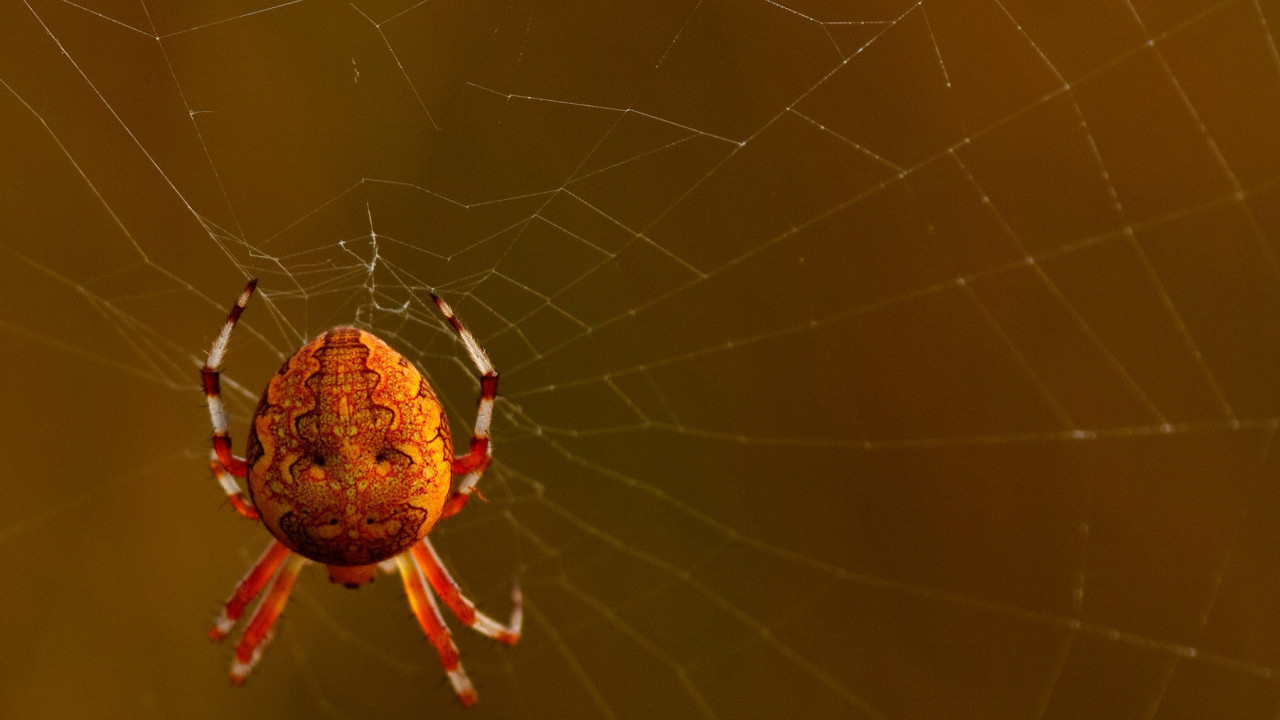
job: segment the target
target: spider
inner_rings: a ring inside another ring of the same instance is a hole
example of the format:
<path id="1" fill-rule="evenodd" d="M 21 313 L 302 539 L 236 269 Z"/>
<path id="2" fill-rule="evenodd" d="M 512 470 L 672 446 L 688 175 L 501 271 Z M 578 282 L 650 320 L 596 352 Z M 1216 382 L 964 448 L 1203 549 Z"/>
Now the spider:
<path id="1" fill-rule="evenodd" d="M 242 684 L 262 655 L 302 567 L 310 561 L 326 564 L 331 581 L 355 588 L 372 581 L 378 568 L 399 570 L 413 615 L 436 650 L 452 688 L 466 707 L 478 700 L 432 592 L 468 627 L 509 646 L 520 638 L 523 600 L 518 585 L 512 584 L 513 611 L 506 626 L 479 612 L 450 575 L 426 535 L 437 521 L 460 512 L 493 457 L 489 432 L 499 377 L 483 349 L 440 297 L 430 295 L 459 337 L 482 379 L 477 414 L 468 454 L 454 458 L 448 421 L 436 394 L 414 366 L 379 338 L 355 327 L 338 326 L 311 340 L 288 359 L 269 383 L 252 417 L 244 458 L 234 455 L 220 392 L 220 366 L 234 328 L 258 284 L 251 279 L 231 309 L 200 373 L 213 426 L 211 467 L 236 513 L 263 523 L 274 538 L 234 590 L 208 634 L 218 642 L 226 636 L 269 582 L 271 586 L 254 610 L 237 645 L 230 672 L 232 682 Z M 243 493 L 238 480 L 247 480 L 248 496 Z"/>

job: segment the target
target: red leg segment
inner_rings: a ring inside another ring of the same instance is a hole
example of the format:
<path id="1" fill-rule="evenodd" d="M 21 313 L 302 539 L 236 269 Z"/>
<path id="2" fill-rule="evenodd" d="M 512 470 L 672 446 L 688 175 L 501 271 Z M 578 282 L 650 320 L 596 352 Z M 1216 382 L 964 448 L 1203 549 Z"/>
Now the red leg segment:
<path id="1" fill-rule="evenodd" d="M 278 569 L 290 552 L 284 545 L 273 539 L 254 565 L 242 578 L 233 592 L 226 601 L 225 607 L 209 631 L 209 636 L 216 641 L 221 641 L 233 628 L 248 606 L 258 595 Z"/>
<path id="2" fill-rule="evenodd" d="M 223 470 L 232 477 L 244 478 L 247 470 L 244 460 L 233 454 L 226 413 L 220 394 L 220 366 L 227 349 L 232 331 L 253 293 L 257 283 L 256 279 L 249 282 L 229 312 L 226 322 L 211 348 L 205 364 L 201 370 L 202 382 L 206 396 L 213 430 L 213 445 L 216 458 Z M 214 470 L 225 489 L 229 481 L 232 486 L 236 486 L 235 481 Z M 228 489 L 228 496 L 244 497 L 237 486 L 234 494 Z M 236 499 L 231 501 L 236 507 Z"/>
<path id="3" fill-rule="evenodd" d="M 253 520 L 259 519 L 260 515 L 247 496 L 241 490 L 235 477 L 224 468 L 217 458 L 215 453 L 210 462 L 210 468 L 228 497 L 230 503 L 237 513 L 246 518 Z"/>
<path id="4" fill-rule="evenodd" d="M 423 631 L 435 648 L 448 678 L 455 692 L 464 706 L 472 706 L 478 698 L 472 684 L 461 665 L 457 648 L 440 614 L 439 609 L 427 588 L 420 568 L 411 555 L 402 553 L 396 560 L 413 613 Z"/>
<path id="5" fill-rule="evenodd" d="M 449 517 L 460 511 L 465 505 L 492 457 L 492 446 L 489 433 L 498 385 L 498 374 L 487 355 L 470 332 L 455 315 L 449 305 L 433 292 L 431 297 L 459 336 L 471 359 L 481 376 L 481 390 L 474 427 L 468 454 L 454 458 L 452 473 L 461 478 L 443 509 L 442 517 Z"/>
<path id="6" fill-rule="evenodd" d="M 272 628 L 282 612 L 296 581 L 298 575 L 306 560 L 302 555 L 289 554 L 287 560 L 276 574 L 270 590 L 254 610 L 244 633 L 237 645 L 230 673 L 232 682 L 238 684 L 243 682 L 256 664 L 272 635 Z"/>
<path id="7" fill-rule="evenodd" d="M 428 539 L 424 539 L 412 546 L 411 551 L 415 561 L 425 574 L 430 586 L 440 597 L 444 603 L 462 623 L 491 638 L 508 645 L 514 644 L 520 637 L 522 622 L 522 597 L 518 585 L 513 585 L 513 609 L 509 623 L 504 625 L 476 610 L 474 603 L 462 594 L 461 589 L 448 572 Z"/>

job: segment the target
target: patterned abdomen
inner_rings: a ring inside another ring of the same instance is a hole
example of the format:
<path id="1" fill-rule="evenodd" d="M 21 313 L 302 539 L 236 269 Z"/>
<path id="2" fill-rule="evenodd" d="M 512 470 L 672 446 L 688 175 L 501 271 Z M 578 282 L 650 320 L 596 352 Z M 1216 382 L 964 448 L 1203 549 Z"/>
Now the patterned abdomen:
<path id="1" fill-rule="evenodd" d="M 312 340 L 287 361 L 270 382 L 255 412 L 248 439 L 246 456 L 250 495 L 270 532 L 292 550 L 323 564 L 346 566 L 371 564 L 397 555 L 426 535 L 439 517 L 451 483 L 452 445 L 447 421 L 437 397 L 415 367 L 376 336 L 353 327 L 337 327 Z"/>

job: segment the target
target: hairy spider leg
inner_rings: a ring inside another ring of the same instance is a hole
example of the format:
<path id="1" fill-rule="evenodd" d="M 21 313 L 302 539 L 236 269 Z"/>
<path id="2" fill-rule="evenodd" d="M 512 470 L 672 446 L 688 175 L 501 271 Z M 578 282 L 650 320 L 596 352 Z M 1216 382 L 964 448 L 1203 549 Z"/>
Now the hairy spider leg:
<path id="1" fill-rule="evenodd" d="M 220 394 L 220 366 L 227 349 L 232 331 L 245 308 L 257 285 L 257 279 L 251 279 L 229 312 L 224 326 L 212 345 L 206 361 L 200 370 L 212 424 L 214 455 L 219 467 L 214 467 L 213 471 L 227 495 L 234 509 L 243 516 L 253 519 L 258 517 L 251 504 L 235 480 L 246 478 L 247 469 L 244 459 L 233 454 L 227 416 Z"/>
<path id="2" fill-rule="evenodd" d="M 474 603 L 463 595 L 458 584 L 449 574 L 428 537 L 410 547 L 415 562 L 424 572 L 431 587 L 444 603 L 463 624 L 503 644 L 512 645 L 519 640 L 522 624 L 522 595 L 518 585 L 513 582 L 512 591 L 513 608 L 508 624 L 504 625 L 478 611 Z"/>
<path id="3" fill-rule="evenodd" d="M 274 575 L 290 552 L 282 543 L 273 539 L 252 567 L 242 578 L 226 601 L 224 608 L 209 631 L 210 638 L 216 641 L 222 641 L 242 616 L 249 603 L 255 599 Z"/>
<path id="4" fill-rule="evenodd" d="M 498 385 L 498 374 L 485 352 L 468 329 L 464 326 L 447 303 L 433 292 L 431 296 L 462 341 L 480 376 L 481 391 L 468 454 L 453 459 L 452 474 L 461 477 L 443 510 L 441 517 L 445 518 L 457 514 L 465 505 L 492 458 L 492 447 L 489 432 Z"/>
<path id="5" fill-rule="evenodd" d="M 272 628 L 283 610 L 300 571 L 307 561 L 304 556 L 288 552 L 288 558 L 275 574 L 271 588 L 256 607 L 236 648 L 230 672 L 231 681 L 236 684 L 243 683 L 258 661 L 273 636 Z"/>
<path id="6" fill-rule="evenodd" d="M 411 609 L 420 626 L 436 650 L 453 690 L 464 706 L 474 705 L 478 698 L 476 691 L 461 665 L 457 648 L 423 576 L 423 572 L 413 555 L 409 553 L 401 553 L 395 559 L 403 581 Z"/>
<path id="7" fill-rule="evenodd" d="M 236 512 L 247 519 L 256 520 L 260 519 L 260 515 L 241 490 L 235 477 L 228 472 L 217 458 L 216 452 L 211 453 L 210 468 L 221 486 L 226 493 L 231 505 Z"/>

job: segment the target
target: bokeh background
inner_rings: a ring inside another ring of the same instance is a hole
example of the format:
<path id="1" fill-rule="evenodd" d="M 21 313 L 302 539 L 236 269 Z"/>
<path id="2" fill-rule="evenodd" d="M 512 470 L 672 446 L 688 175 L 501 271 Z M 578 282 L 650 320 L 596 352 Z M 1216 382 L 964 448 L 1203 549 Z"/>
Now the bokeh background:
<path id="1" fill-rule="evenodd" d="M 488 718 L 1274 718 L 1280 706 L 1280 379 L 1280 5 L 1272 0 L 872 0 L 668 0 L 644 2 L 14 0 L 0 5 L 0 431 L 4 450 L 0 521 L 0 716 L 7 718 L 452 717 Z M 422 367 L 443 397 L 457 436 L 469 432 L 478 384 L 462 350 L 427 298 L 433 288 L 452 302 L 504 373 L 495 426 L 496 462 L 480 486 L 486 498 L 432 532 L 444 559 L 483 609 L 504 618 L 513 577 L 527 596 L 526 637 L 507 649 L 453 625 L 481 703 L 459 707 L 393 576 L 355 592 L 332 586 L 318 567 L 305 572 L 269 652 L 244 688 L 228 686 L 229 648 L 209 643 L 203 632 L 268 536 L 233 513 L 206 468 L 209 428 L 196 369 L 248 277 L 262 282 L 233 342 L 224 382 L 237 446 L 269 374 L 307 338 L 341 322 L 369 327 Z"/>

